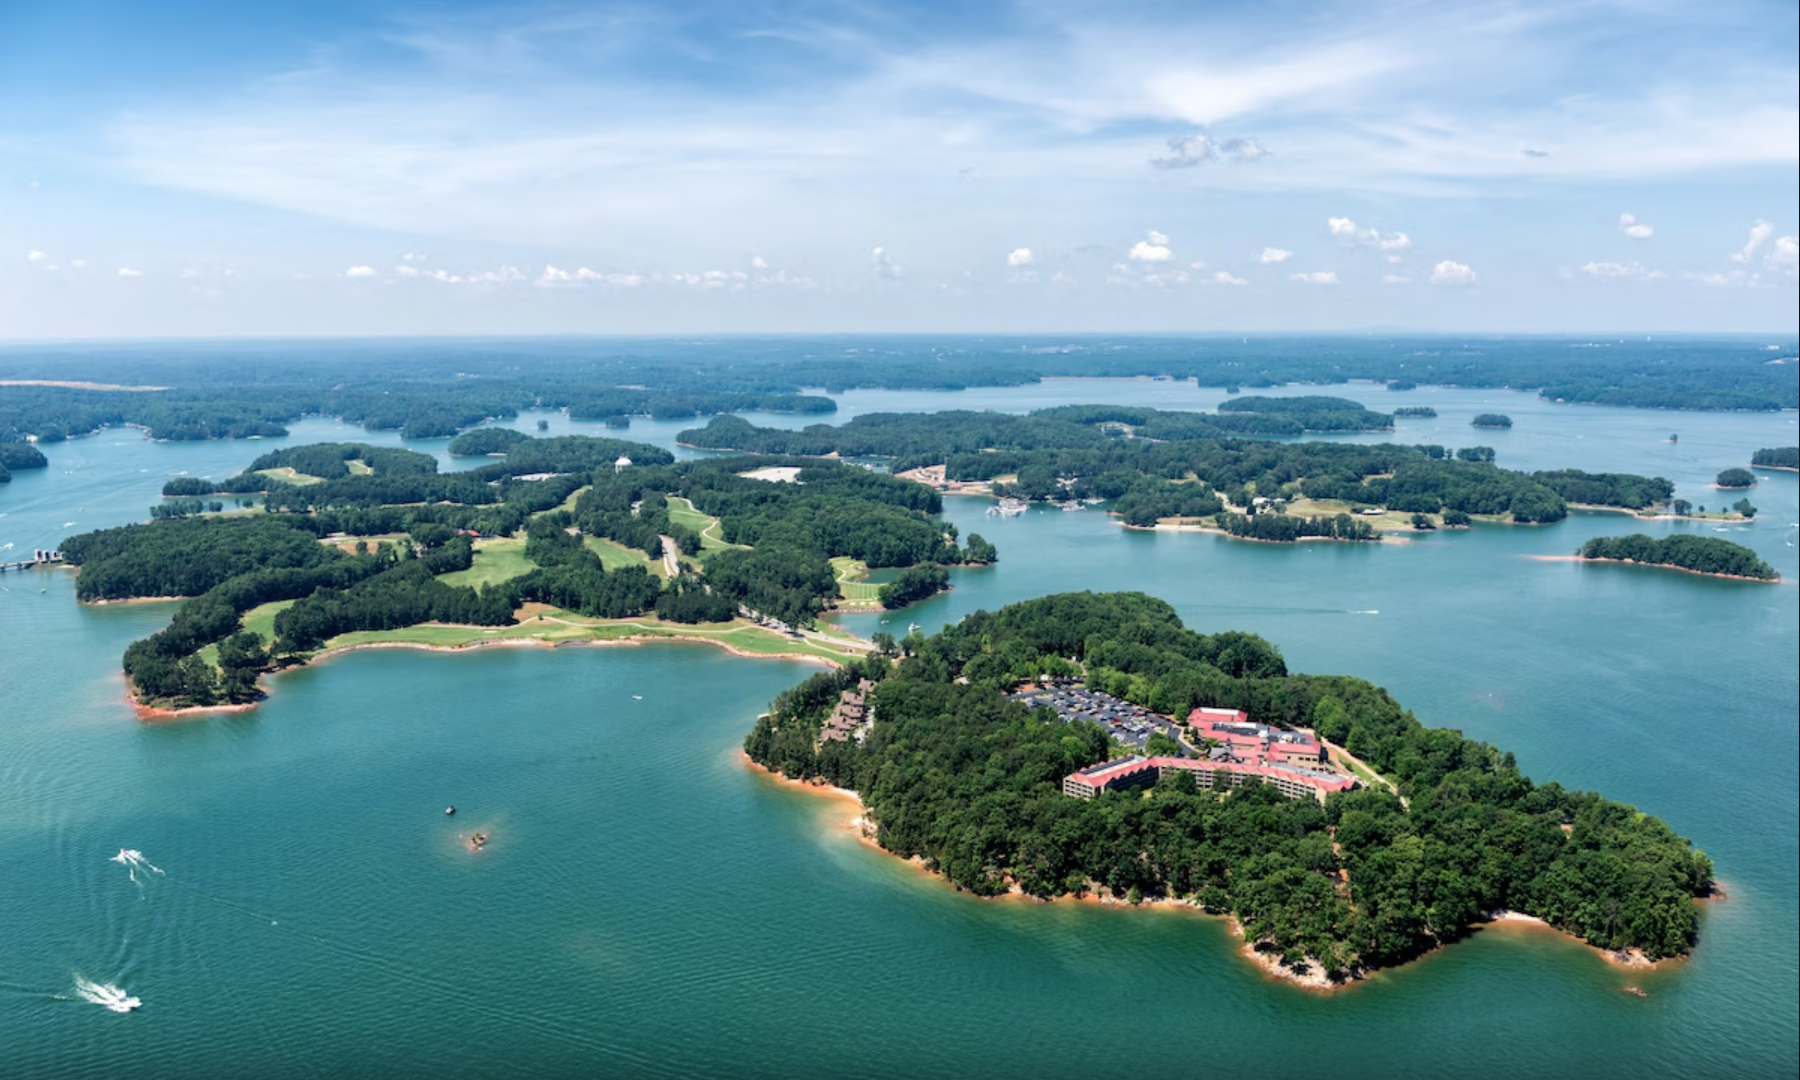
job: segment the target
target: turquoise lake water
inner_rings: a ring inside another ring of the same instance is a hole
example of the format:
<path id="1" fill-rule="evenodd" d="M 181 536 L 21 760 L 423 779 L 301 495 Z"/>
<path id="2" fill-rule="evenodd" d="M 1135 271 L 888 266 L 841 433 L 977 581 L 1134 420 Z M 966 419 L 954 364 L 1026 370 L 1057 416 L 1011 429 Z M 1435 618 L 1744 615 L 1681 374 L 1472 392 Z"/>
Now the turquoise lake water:
<path id="1" fill-rule="evenodd" d="M 143 725 L 124 706 L 118 654 L 168 619 L 169 604 L 79 607 L 66 571 L 0 576 L 0 976 L 0 1077 L 742 1076 L 1225 1075 L 1302 1070 L 1357 1077 L 1792 1076 L 1800 1066 L 1800 840 L 1798 498 L 1794 474 L 1762 472 L 1750 526 L 1639 523 L 1615 514 L 1578 514 L 1553 527 L 1484 526 L 1400 545 L 1256 545 L 1196 534 L 1126 532 L 1095 511 L 988 518 L 981 500 L 950 499 L 947 516 L 1001 546 L 997 567 L 954 572 L 954 591 L 899 613 L 844 618 L 858 632 L 938 626 L 971 611 L 1065 589 L 1141 589 L 1168 599 L 1196 630 L 1255 630 L 1279 644 L 1294 670 L 1360 674 L 1385 686 L 1429 724 L 1454 727 L 1512 750 L 1532 777 L 1600 791 L 1662 817 L 1713 856 L 1731 899 L 1708 905 L 1692 961 L 1649 974 L 1620 972 L 1560 934 L 1496 929 L 1329 998 L 1274 983 L 1236 956 L 1224 922 L 1189 913 L 975 901 L 854 840 L 843 803 L 781 786 L 742 765 L 735 749 L 771 696 L 815 669 L 684 645 L 348 655 L 275 679 L 271 698 L 252 714 Z M 1381 407 L 1430 403 L 1442 415 L 1372 439 L 1496 446 L 1502 466 L 1656 472 L 1696 503 L 1723 503 L 1710 478 L 1763 446 L 1794 444 L 1796 416 L 1683 414 L 1555 405 L 1522 393 L 1354 387 L 1327 390 Z M 231 474 L 271 443 L 154 444 L 126 431 L 45 447 L 52 466 L 0 488 L 0 545 L 47 546 L 69 533 L 142 518 L 168 476 Z M 1570 553 L 1589 535 L 1679 529 L 1722 535 L 1757 549 L 1789 582 L 1771 586 L 1529 558 Z M 1075 381 L 954 393 L 851 392 L 834 423 L 861 412 L 1114 401 L 1207 409 L 1225 395 L 1181 384 Z M 121 1015 L 79 999 L 76 977 L 121 986 L 144 1005 Z M 398 439 L 325 421 L 304 421 L 285 442 Z M 687 423 L 638 421 L 629 437 L 669 445 Z M 1467 418 L 1486 410 L 1514 416 L 1511 432 L 1471 431 Z M 120 848 L 140 849 L 161 875 L 107 861 Z M 474 858 L 458 837 L 480 827 L 495 839 Z M 601 432 L 551 415 L 553 431 Z"/>

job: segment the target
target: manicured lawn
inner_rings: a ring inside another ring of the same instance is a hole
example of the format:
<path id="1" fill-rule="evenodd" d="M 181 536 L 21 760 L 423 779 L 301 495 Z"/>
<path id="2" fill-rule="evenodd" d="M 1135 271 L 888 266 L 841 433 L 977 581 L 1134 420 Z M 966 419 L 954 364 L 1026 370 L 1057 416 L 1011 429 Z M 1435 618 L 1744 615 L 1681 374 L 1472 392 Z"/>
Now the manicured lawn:
<path id="1" fill-rule="evenodd" d="M 868 573 L 866 565 L 856 559 L 848 557 L 837 557 L 830 560 L 837 582 L 840 595 L 845 602 L 845 606 L 879 606 L 878 596 L 881 584 L 864 581 Z"/>
<path id="2" fill-rule="evenodd" d="M 438 580 L 448 585 L 478 588 L 485 584 L 494 584 L 527 574 L 538 567 L 524 553 L 526 540 L 507 537 L 494 537 L 475 540 L 474 560 L 470 569 L 441 575 Z"/>
<path id="3" fill-rule="evenodd" d="M 374 644 L 409 644 L 444 647 L 466 646 L 484 640 L 538 640 L 551 643 L 649 638 L 717 640 L 744 652 L 761 655 L 810 655 L 841 662 L 863 655 L 859 651 L 805 638 L 794 638 L 744 621 L 696 626 L 661 622 L 652 616 L 632 619 L 608 620 L 591 619 L 551 608 L 510 627 L 483 627 L 424 624 L 391 631 L 360 631 L 341 635 L 326 642 L 325 649 Z"/>
<path id="4" fill-rule="evenodd" d="M 259 474 L 291 484 L 303 486 L 322 482 L 321 478 L 297 472 L 291 467 L 279 467 L 271 469 L 260 470 Z"/>
<path id="5" fill-rule="evenodd" d="M 273 625 L 277 615 L 294 604 L 295 600 L 281 600 L 257 606 L 244 613 L 241 618 L 244 628 L 257 633 L 262 636 L 265 646 L 272 642 L 275 636 Z"/>
<path id="6" fill-rule="evenodd" d="M 348 469 L 352 475 L 365 475 L 372 474 L 374 470 L 369 464 L 357 459 L 348 459 L 345 463 Z"/>
<path id="7" fill-rule="evenodd" d="M 640 550 L 626 547 L 610 540 L 585 535 L 584 544 L 598 555 L 604 568 L 609 571 L 631 566 L 641 566 L 660 576 L 661 572 L 661 559 L 652 560 Z"/>
<path id="8" fill-rule="evenodd" d="M 668 500 L 669 517 L 672 521 L 698 532 L 702 540 L 702 558 L 713 551 L 734 548 L 743 548 L 747 546 L 724 542 L 718 519 L 701 513 L 687 499 L 671 496 Z"/>

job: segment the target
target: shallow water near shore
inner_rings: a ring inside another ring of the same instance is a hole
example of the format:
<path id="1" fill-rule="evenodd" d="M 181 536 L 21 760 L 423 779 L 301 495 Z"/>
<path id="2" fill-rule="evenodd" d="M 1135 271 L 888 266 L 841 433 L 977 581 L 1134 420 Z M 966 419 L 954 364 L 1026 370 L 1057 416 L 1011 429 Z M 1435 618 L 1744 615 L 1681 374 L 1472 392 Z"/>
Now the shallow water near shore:
<path id="1" fill-rule="evenodd" d="M 1424 720 L 1509 748 L 1532 777 L 1600 791 L 1662 817 L 1713 856 L 1731 899 L 1706 905 L 1693 959 L 1650 972 L 1617 970 L 1563 935 L 1499 927 L 1328 997 L 1280 985 L 1240 957 L 1225 922 L 1185 912 L 976 901 L 855 839 L 843 803 L 783 787 L 743 765 L 734 751 L 772 695 L 818 669 L 689 647 L 361 652 L 276 677 L 271 698 L 254 712 L 148 725 L 133 720 L 116 666 L 125 645 L 164 624 L 173 604 L 79 607 L 66 571 L 0 575 L 0 881 L 0 1074 L 24 1076 L 1075 1076 L 1130 1068 L 1176 1076 L 1295 1069 L 1367 1077 L 1782 1076 L 1800 1068 L 1797 738 L 1800 608 L 1793 585 L 1762 586 L 1631 567 L 1548 562 L 1594 535 L 1702 530 L 1747 544 L 1795 581 L 1796 476 L 1760 472 L 1755 523 L 1724 528 L 1584 513 L 1549 528 L 1483 526 L 1400 545 L 1261 545 L 1196 534 L 1126 532 L 1095 511 L 987 518 L 983 500 L 948 499 L 948 517 L 1001 546 L 999 566 L 953 572 L 954 591 L 902 612 L 842 618 L 855 631 L 936 627 L 969 612 L 1064 589 L 1142 589 L 1169 600 L 1196 630 L 1255 630 L 1277 643 L 1295 670 L 1360 674 L 1386 687 Z M 1498 445 L 1503 466 L 1658 472 L 1709 506 L 1711 476 L 1760 447 L 1793 443 L 1794 415 L 1716 416 L 1560 406 L 1505 392 L 1350 389 L 1323 392 L 1440 409 L 1436 434 L 1403 428 L 1396 440 Z M 0 538 L 28 549 L 74 531 L 138 519 L 170 474 L 226 475 L 279 441 L 182 445 L 111 433 L 45 448 L 52 466 L 0 490 Z M 846 411 L 974 407 L 1223 396 L 1169 384 L 1078 383 L 964 394 L 845 394 Z M 75 973 L 142 999 L 124 1015 L 79 999 Z M 399 440 L 324 421 L 304 421 L 287 441 Z M 1509 412 L 1513 431 L 1471 433 L 1457 410 Z M 628 436 L 669 446 L 683 423 L 635 423 Z M 110 857 L 136 849 L 165 873 L 136 875 Z M 492 837 L 478 855 L 461 844 L 475 830 Z M 553 416 L 554 431 L 601 431 Z"/>

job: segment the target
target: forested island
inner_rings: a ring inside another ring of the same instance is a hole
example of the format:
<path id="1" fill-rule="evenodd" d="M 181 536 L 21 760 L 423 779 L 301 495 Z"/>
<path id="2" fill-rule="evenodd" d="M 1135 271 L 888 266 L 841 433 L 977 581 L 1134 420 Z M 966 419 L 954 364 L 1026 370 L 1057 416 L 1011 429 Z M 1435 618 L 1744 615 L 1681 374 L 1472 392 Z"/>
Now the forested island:
<path id="1" fill-rule="evenodd" d="M 950 390 L 1035 383 L 1044 377 L 1168 377 L 1215 387 L 1331 386 L 1361 379 L 1389 384 L 1528 389 L 1550 400 L 1654 408 L 1764 411 L 1800 407 L 1800 389 L 1753 346 L 1728 340 L 1648 343 L 1605 355 L 1558 339 L 1407 339 L 1410 349 L 1346 349 L 1342 338 L 1139 338 L 1125 351 L 1108 342 L 1077 342 L 1046 351 L 1025 341 L 891 336 L 851 341 L 821 355 L 817 339 L 742 339 L 714 351 L 675 341 L 508 343 L 343 342 L 328 354 L 302 344 L 263 343 L 171 350 L 148 346 L 19 347 L 0 356 L 9 379 L 96 383 L 95 387 L 12 384 L 0 398 L 0 441 L 55 441 L 122 424 L 140 427 L 152 438 L 178 440 L 282 436 L 300 416 L 323 415 L 413 438 L 448 437 L 492 418 L 511 418 L 528 409 L 566 409 L 574 419 L 621 420 L 630 416 L 682 417 L 750 410 L 830 414 L 837 405 L 808 387 L 835 393 L 857 388 Z"/>
<path id="2" fill-rule="evenodd" d="M 1788 447 L 1784 448 L 1766 448 L 1755 451 L 1751 463 L 1753 467 L 1793 471 L 1800 470 L 1800 447 Z"/>
<path id="3" fill-rule="evenodd" d="M 1394 409 L 1393 416 L 1397 419 L 1427 419 L 1436 418 L 1438 414 L 1435 408 L 1427 406 L 1413 406 Z"/>
<path id="4" fill-rule="evenodd" d="M 1767 581 L 1779 581 L 1780 574 L 1750 548 L 1720 538 L 1679 534 L 1656 540 L 1640 533 L 1615 537 L 1598 537 L 1588 540 L 1576 554 L 1583 560 L 1624 562 L 1645 565 L 1670 567 L 1706 575 Z"/>
<path id="5" fill-rule="evenodd" d="M 1484 413 L 1475 417 L 1471 425 L 1477 428 L 1502 429 L 1510 429 L 1514 424 L 1510 417 L 1503 414 Z"/>
<path id="6" fill-rule="evenodd" d="M 834 462 L 739 458 L 675 464 L 665 450 L 642 444 L 569 436 L 513 440 L 501 460 L 470 472 L 440 475 L 429 456 L 356 444 L 313 444 L 266 454 L 224 485 L 236 493 L 260 488 L 261 509 L 241 514 L 173 518 L 72 536 L 62 546 L 68 564 L 80 568 L 76 595 L 85 601 L 188 596 L 166 629 L 129 647 L 122 663 L 141 705 L 181 708 L 251 701 L 259 672 L 304 661 L 349 634 L 395 631 L 424 624 L 477 628 L 517 626 L 522 615 L 550 624 L 532 629 L 563 634 L 592 620 L 651 618 L 667 624 L 733 624 L 798 639 L 840 596 L 832 558 L 906 571 L 884 602 L 908 603 L 944 586 L 944 566 L 993 561 L 995 547 L 975 534 L 959 547 L 956 528 L 940 520 L 941 497 L 923 486 Z M 799 483 L 774 483 L 744 475 L 771 468 L 791 469 Z"/>
<path id="7" fill-rule="evenodd" d="M 1217 420 L 1242 414 L 1265 422 L 1287 422 L 1288 414 L 1255 411 L 1214 416 L 1121 406 L 1058 406 L 1021 416 L 1001 413 L 865 414 L 841 425 L 812 425 L 798 431 L 753 426 L 738 416 L 720 417 L 677 436 L 687 445 L 754 452 L 888 458 L 895 474 L 941 466 L 944 486 L 980 483 L 992 494 L 1033 500 L 1102 499 L 1130 526 L 1148 527 L 1169 519 L 1211 519 L 1222 531 L 1247 537 L 1251 528 L 1269 529 L 1269 540 L 1339 533 L 1343 539 L 1366 539 L 1359 530 L 1341 526 L 1338 516 L 1376 507 L 1400 515 L 1446 515 L 1476 515 L 1522 523 L 1550 523 L 1566 517 L 1571 504 L 1645 511 L 1667 506 L 1675 488 L 1667 479 L 1566 469 L 1527 473 L 1499 468 L 1492 448 L 1310 442 L 1282 443 L 1231 436 L 1212 429 Z M 1251 526 L 1218 515 L 1262 518 L 1266 514 L 1305 518 L 1310 534 L 1286 525 Z"/>
<path id="8" fill-rule="evenodd" d="M 0 442 L 0 483 L 11 482 L 13 470 L 27 470 L 47 468 L 48 462 L 44 455 L 34 446 L 20 442 Z"/>
<path id="9" fill-rule="evenodd" d="M 1747 469 L 1739 467 L 1733 467 L 1720 472 L 1715 479 L 1715 486 L 1722 489 L 1745 489 L 1756 485 L 1756 476 Z"/>
<path id="10" fill-rule="evenodd" d="M 809 679 L 779 696 L 744 741 L 749 759 L 788 778 L 849 788 L 863 801 L 865 829 L 883 849 L 922 864 L 977 897 L 1015 892 L 1040 899 L 1097 894 L 1129 902 L 1177 901 L 1236 918 L 1252 948 L 1291 975 L 1322 974 L 1333 984 L 1400 963 L 1464 936 L 1496 911 L 1532 915 L 1605 951 L 1660 959 L 1687 954 L 1698 937 L 1695 899 L 1713 891 L 1712 863 L 1659 820 L 1595 794 L 1536 784 L 1520 773 L 1511 755 L 1452 730 L 1427 728 L 1380 688 L 1355 677 L 1292 674 L 1276 648 L 1254 634 L 1189 632 L 1169 605 L 1141 593 L 1055 595 L 971 616 L 931 637 L 911 636 L 891 652 Z M 1108 791 L 1089 801 L 1063 794 L 1063 777 L 1122 754 L 1101 728 L 1007 698 L 1019 685 L 1073 673 L 1092 686 L 1174 718 L 1198 706 L 1245 710 L 1252 722 L 1310 729 L 1381 774 L 1320 801 L 1284 797 L 1270 784 L 1247 782 L 1223 792 L 1196 786 L 1192 772 L 1169 771 L 1148 790 Z M 873 723 L 859 739 L 820 739 L 822 726 L 844 692 L 866 679 Z"/>

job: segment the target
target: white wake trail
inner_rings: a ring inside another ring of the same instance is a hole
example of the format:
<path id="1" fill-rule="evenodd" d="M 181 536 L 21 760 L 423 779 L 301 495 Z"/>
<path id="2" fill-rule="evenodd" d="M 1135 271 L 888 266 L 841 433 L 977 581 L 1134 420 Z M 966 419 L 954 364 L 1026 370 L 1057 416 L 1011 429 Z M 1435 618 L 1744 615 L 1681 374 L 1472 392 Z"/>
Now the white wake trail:
<path id="1" fill-rule="evenodd" d="M 132 996 L 116 985 L 92 982 L 77 972 L 74 977 L 76 991 L 81 1000 L 100 1005 L 116 1013 L 127 1013 L 141 1006 L 143 1002 L 138 997 Z"/>

